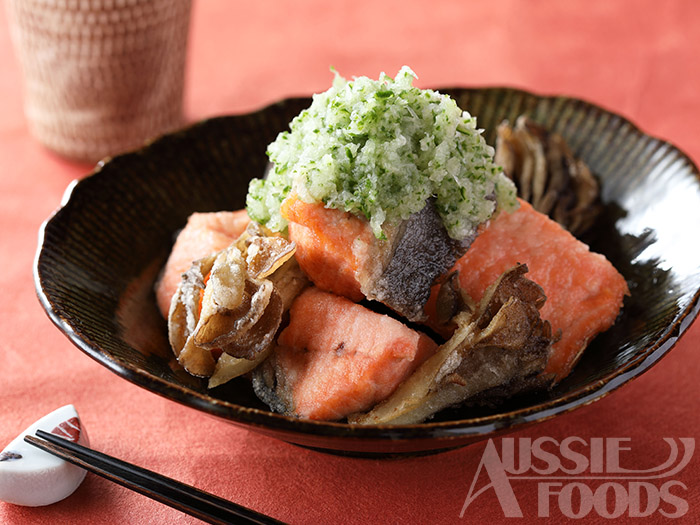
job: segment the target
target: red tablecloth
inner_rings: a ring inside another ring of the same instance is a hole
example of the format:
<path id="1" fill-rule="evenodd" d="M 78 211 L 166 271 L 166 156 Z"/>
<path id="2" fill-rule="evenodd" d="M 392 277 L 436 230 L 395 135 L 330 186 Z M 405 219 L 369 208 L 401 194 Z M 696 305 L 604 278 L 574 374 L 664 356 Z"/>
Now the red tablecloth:
<path id="1" fill-rule="evenodd" d="M 283 97 L 325 90 L 331 81 L 330 65 L 346 76 L 393 74 L 405 63 L 418 73 L 420 87 L 506 85 L 585 98 L 625 115 L 649 133 L 669 140 L 700 161 L 700 60 L 700 3 L 690 0 L 528 2 L 500 0 L 469 1 L 342 1 L 256 2 L 211 0 L 194 2 L 185 105 L 189 120 L 251 110 Z M 73 402 L 97 448 L 291 523 L 460 523 L 460 513 L 487 444 L 483 443 L 432 457 L 388 461 L 348 459 L 315 453 L 231 426 L 143 390 L 114 375 L 75 348 L 50 322 L 37 301 L 31 275 L 39 225 L 56 208 L 69 181 L 87 173 L 90 167 L 71 164 L 47 152 L 29 136 L 23 113 L 21 75 L 12 50 L 5 11 L 0 9 L 0 422 L 0 448 L 41 415 Z M 597 403 L 514 434 L 518 438 L 578 436 L 587 442 L 600 437 L 631 438 L 622 456 L 624 465 L 646 468 L 660 464 L 669 454 L 663 438 L 697 437 L 700 432 L 698 401 L 700 397 L 700 323 L 696 322 L 666 358 L 644 375 Z M 90 474 L 76 492 L 65 501 L 40 509 L 0 504 L 0 523 L 190 523 L 198 521 Z M 679 522 L 700 523 L 700 452 L 675 476 L 671 492 L 687 503 L 688 510 Z M 470 504 L 462 521 L 472 523 L 503 521 L 504 512 L 494 491 L 489 489 Z M 538 521 L 537 481 L 512 482 L 525 519 Z M 565 514 L 552 496 L 550 521 L 562 523 Z M 581 523 L 605 521 L 593 509 Z M 660 509 L 674 513 L 674 505 L 662 502 Z M 662 520 L 657 510 L 647 520 Z"/>

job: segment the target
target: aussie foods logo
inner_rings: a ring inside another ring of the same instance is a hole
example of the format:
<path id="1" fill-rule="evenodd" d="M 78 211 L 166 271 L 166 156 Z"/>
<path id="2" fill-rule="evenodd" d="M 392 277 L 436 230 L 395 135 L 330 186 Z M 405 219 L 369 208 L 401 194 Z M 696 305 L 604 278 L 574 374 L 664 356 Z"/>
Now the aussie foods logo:
<path id="1" fill-rule="evenodd" d="M 624 517 L 649 517 L 655 514 L 670 518 L 679 518 L 685 515 L 689 508 L 687 499 L 688 487 L 680 481 L 672 478 L 685 468 L 692 459 L 695 446 L 694 438 L 662 438 L 669 448 L 668 457 L 657 465 L 649 468 L 637 469 L 622 466 L 625 452 L 631 450 L 631 438 L 592 438 L 588 440 L 578 437 L 568 437 L 560 441 L 550 437 L 534 438 L 502 438 L 500 453 L 493 439 L 488 441 L 461 510 L 460 517 L 468 517 L 470 504 L 489 491 L 495 494 L 506 518 L 519 518 L 525 516 L 513 488 L 515 483 L 527 480 L 536 488 L 538 517 L 565 517 L 575 519 L 596 515 L 609 519 Z"/>

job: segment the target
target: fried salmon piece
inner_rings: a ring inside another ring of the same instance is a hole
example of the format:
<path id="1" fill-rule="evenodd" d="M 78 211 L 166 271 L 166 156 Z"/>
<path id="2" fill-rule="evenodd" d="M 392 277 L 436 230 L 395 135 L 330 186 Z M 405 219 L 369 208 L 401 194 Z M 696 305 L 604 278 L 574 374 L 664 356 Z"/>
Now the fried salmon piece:
<path id="1" fill-rule="evenodd" d="M 256 394 L 275 411 L 303 418 L 322 420 L 339 420 L 353 413 L 365 411 L 386 398 L 423 362 L 437 350 L 437 344 L 427 336 L 409 328 L 396 319 L 372 311 L 343 297 L 312 287 L 303 292 L 295 301 L 291 309 L 289 325 L 280 333 L 277 347 L 270 358 L 254 372 L 253 383 Z"/>
<path id="2" fill-rule="evenodd" d="M 350 213 L 325 208 L 322 203 L 308 204 L 292 195 L 283 202 L 281 211 L 283 216 L 289 221 L 289 238 L 297 244 L 296 258 L 302 269 L 313 281 L 317 287 L 348 298 L 356 302 L 364 298 L 361 288 L 360 279 L 366 261 L 371 261 L 379 255 L 373 247 L 373 235 L 368 224 Z"/>
<path id="3" fill-rule="evenodd" d="M 560 333 L 560 339 L 555 343 L 544 373 L 555 373 L 557 382 L 568 375 L 590 341 L 598 334 L 613 325 L 622 307 L 624 297 L 629 291 L 625 279 L 604 256 L 590 251 L 589 247 L 544 214 L 537 212 L 530 204 L 521 200 L 519 209 L 512 213 L 501 213 L 488 224 L 452 269 L 458 272 L 459 285 L 475 301 L 479 301 L 487 288 L 502 272 L 519 263 L 528 265 L 530 279 L 542 287 L 547 298 L 540 315 L 550 323 L 554 334 Z M 428 310 L 432 312 L 433 326 L 437 328 L 434 305 L 438 290 L 436 285 Z"/>
<path id="4" fill-rule="evenodd" d="M 347 212 L 327 208 L 321 203 L 305 203 L 293 194 L 283 202 L 281 213 L 289 222 L 289 236 L 297 245 L 296 257 L 301 267 L 317 287 L 343 296 L 357 302 L 364 298 L 381 302 L 410 321 L 424 321 L 426 317 L 423 309 L 429 297 L 432 285 L 452 266 L 468 247 L 473 238 L 460 241 L 450 238 L 432 201 L 428 200 L 425 207 L 404 221 L 385 228 L 386 239 L 378 239 L 373 234 L 368 221 Z"/>

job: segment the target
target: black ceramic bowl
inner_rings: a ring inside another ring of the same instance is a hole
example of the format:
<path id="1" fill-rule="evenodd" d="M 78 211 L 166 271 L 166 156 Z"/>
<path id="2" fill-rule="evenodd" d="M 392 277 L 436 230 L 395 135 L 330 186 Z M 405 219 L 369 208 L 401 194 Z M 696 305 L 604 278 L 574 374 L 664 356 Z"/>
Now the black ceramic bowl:
<path id="1" fill-rule="evenodd" d="M 497 409 L 462 409 L 443 412 L 433 421 L 419 425 L 366 427 L 294 419 L 269 412 L 253 395 L 248 382 L 241 378 L 208 392 L 204 381 L 188 375 L 176 362 L 166 340 L 166 325 L 157 312 L 152 286 L 176 233 L 193 211 L 235 210 L 243 207 L 249 179 L 262 176 L 267 162 L 265 148 L 311 100 L 307 98 L 286 100 L 250 114 L 211 119 L 162 138 L 139 150 L 100 163 L 94 173 L 69 188 L 61 208 L 43 225 L 35 270 L 38 295 L 51 320 L 83 351 L 120 376 L 155 393 L 240 426 L 304 446 L 339 453 L 369 455 L 427 452 L 453 448 L 564 413 L 599 399 L 649 368 L 668 352 L 699 312 L 700 258 L 697 240 L 700 217 L 700 175 L 691 160 L 671 144 L 644 134 L 624 118 L 583 101 L 562 97 L 540 96 L 513 89 L 489 88 L 485 89 L 443 89 L 476 116 L 488 142 L 494 143 L 496 124 L 524 113 L 565 137 L 575 154 L 583 158 L 600 178 L 606 211 L 587 239 L 594 250 L 605 254 L 625 277 L 632 292 L 616 325 L 593 341 L 570 376 L 550 392 L 516 399 Z"/>

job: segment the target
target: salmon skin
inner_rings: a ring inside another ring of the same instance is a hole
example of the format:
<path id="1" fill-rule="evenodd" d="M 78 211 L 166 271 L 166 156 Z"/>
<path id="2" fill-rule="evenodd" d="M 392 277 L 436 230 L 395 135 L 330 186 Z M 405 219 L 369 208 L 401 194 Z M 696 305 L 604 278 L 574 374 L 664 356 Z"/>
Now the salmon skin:
<path id="1" fill-rule="evenodd" d="M 474 237 L 462 242 L 450 238 L 431 199 L 421 211 L 414 214 L 400 225 L 401 231 L 395 236 L 393 244 L 393 254 L 380 277 L 376 280 L 366 294 L 368 298 L 381 302 L 404 316 L 410 321 L 420 321 L 425 320 L 424 306 L 429 299 L 431 287 L 457 260 L 467 249 Z"/>
<path id="2" fill-rule="evenodd" d="M 389 396 L 418 366 L 436 351 L 437 345 L 427 336 L 409 328 L 402 323 L 388 316 L 376 313 L 343 297 L 312 287 L 303 292 L 292 305 L 289 324 L 280 334 L 277 347 L 269 359 L 253 372 L 253 386 L 256 394 L 275 411 L 298 417 L 319 420 L 339 420 L 353 413 L 366 411 Z"/>
<path id="3" fill-rule="evenodd" d="M 155 288 L 157 303 L 162 316 L 167 319 L 172 298 L 181 280 L 181 275 L 189 269 L 193 261 L 215 253 L 227 247 L 244 232 L 250 220 L 245 209 L 236 211 L 227 211 L 204 213 L 194 213 L 189 217 L 185 226 L 178 234 L 171 252 Z"/>
<path id="4" fill-rule="evenodd" d="M 376 239 L 367 221 L 350 213 L 327 208 L 321 203 L 305 203 L 292 194 L 282 205 L 282 213 L 289 223 L 289 236 L 297 245 L 296 257 L 301 267 L 317 287 L 346 297 L 357 302 L 364 298 L 380 301 L 411 322 L 426 321 L 424 306 L 430 296 L 431 287 L 457 260 L 467 249 L 474 237 L 459 241 L 450 238 L 431 198 L 422 210 L 399 224 L 385 228 L 386 239 Z"/>
<path id="5" fill-rule="evenodd" d="M 625 279 L 603 255 L 591 252 L 587 246 L 547 216 L 534 210 L 527 202 L 520 200 L 520 208 L 512 213 L 501 213 L 489 222 L 467 251 L 457 262 L 453 269 L 458 272 L 459 285 L 474 301 L 479 301 L 487 288 L 502 272 L 518 263 L 528 264 L 530 278 L 542 287 L 547 298 L 541 312 L 542 318 L 550 322 L 554 334 L 560 331 L 560 339 L 554 343 L 544 374 L 556 374 L 556 383 L 568 375 L 590 341 L 599 333 L 608 329 L 615 321 L 622 307 L 624 298 L 629 292 Z M 434 328 L 445 334 L 444 326 L 440 328 L 435 321 L 434 302 L 439 289 L 435 286 L 429 309 Z"/>

